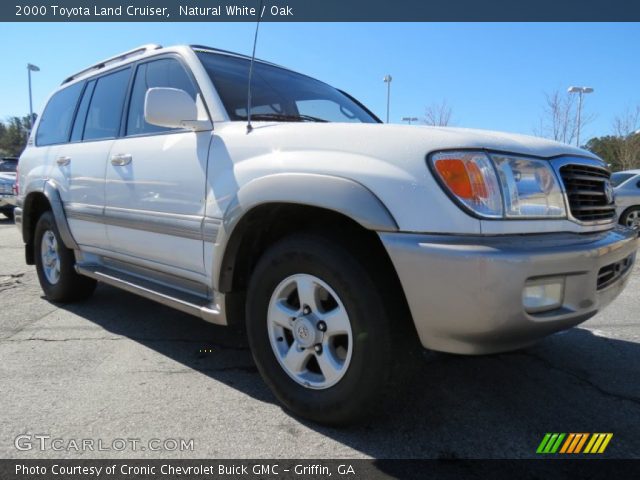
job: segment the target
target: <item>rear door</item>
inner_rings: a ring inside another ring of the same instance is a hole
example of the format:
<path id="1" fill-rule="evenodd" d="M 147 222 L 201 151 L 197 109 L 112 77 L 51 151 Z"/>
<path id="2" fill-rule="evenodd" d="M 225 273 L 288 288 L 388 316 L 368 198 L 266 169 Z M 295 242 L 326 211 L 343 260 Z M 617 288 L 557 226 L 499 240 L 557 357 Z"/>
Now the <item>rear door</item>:
<path id="1" fill-rule="evenodd" d="M 105 212 L 110 249 L 129 256 L 131 261 L 159 270 L 198 280 L 204 272 L 202 224 L 204 215 L 207 161 L 211 132 L 195 132 L 183 129 L 169 129 L 148 124 L 144 119 L 144 102 L 147 89 L 154 87 L 169 87 L 184 90 L 195 100 L 197 93 L 196 83 L 178 58 L 173 56 L 167 56 L 140 63 L 136 69 L 127 113 L 124 135 L 113 143 L 106 171 L 106 207 Z"/>
<path id="2" fill-rule="evenodd" d="M 104 184 L 106 163 L 115 138 L 119 135 L 124 104 L 132 68 L 130 66 L 85 82 L 82 96 L 77 108 L 69 143 L 55 147 L 52 152 L 53 158 L 52 170 L 65 181 L 62 195 L 70 229 L 77 243 L 83 246 L 105 249 L 109 247 L 104 220 Z"/>

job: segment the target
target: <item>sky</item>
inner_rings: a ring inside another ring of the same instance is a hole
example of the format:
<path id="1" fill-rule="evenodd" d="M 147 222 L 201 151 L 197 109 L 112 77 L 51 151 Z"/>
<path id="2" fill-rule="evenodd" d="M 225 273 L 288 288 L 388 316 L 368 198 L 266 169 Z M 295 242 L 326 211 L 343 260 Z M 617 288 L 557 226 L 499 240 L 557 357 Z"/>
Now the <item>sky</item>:
<path id="1" fill-rule="evenodd" d="M 426 105 L 446 101 L 453 110 L 453 123 L 457 126 L 532 134 L 540 122 L 546 93 L 577 85 L 594 87 L 595 92 L 585 97 L 584 114 L 595 117 L 583 131 L 583 139 L 612 133 L 612 120 L 626 109 L 640 104 L 640 23 L 261 23 L 256 56 L 322 80 L 355 96 L 381 118 L 385 118 L 387 89 L 382 77 L 392 74 L 390 122 L 400 123 L 403 116 L 423 117 Z M 251 53 L 255 23 L 0 23 L 4 40 L 13 39 L 14 45 L 4 43 L 0 81 L 0 119 L 29 112 L 26 63 L 36 64 L 42 71 L 32 74 L 34 111 L 39 112 L 50 94 L 65 77 L 103 59 L 142 44 L 201 44 L 247 54 Z"/>

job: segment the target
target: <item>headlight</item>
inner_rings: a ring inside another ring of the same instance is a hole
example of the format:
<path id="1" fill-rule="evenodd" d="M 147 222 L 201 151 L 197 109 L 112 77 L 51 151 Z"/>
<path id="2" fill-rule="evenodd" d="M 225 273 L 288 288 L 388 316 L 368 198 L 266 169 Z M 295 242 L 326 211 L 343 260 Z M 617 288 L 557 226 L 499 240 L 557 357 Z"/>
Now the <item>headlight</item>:
<path id="1" fill-rule="evenodd" d="M 564 198 L 556 175 L 547 161 L 501 154 L 489 154 L 482 152 L 438 152 L 431 156 L 431 162 L 445 189 L 464 205 L 478 215 L 485 218 L 559 218 L 566 217 Z"/>
<path id="2" fill-rule="evenodd" d="M 495 169 L 487 155 L 482 152 L 445 152 L 436 154 L 431 158 L 436 171 L 450 192 L 465 205 L 479 215 L 490 218 L 501 218 L 503 214 L 503 205 Z"/>
<path id="3" fill-rule="evenodd" d="M 555 174 L 548 162 L 541 160 L 500 155 L 491 155 L 496 165 L 504 195 L 505 217 L 566 217 L 563 195 Z"/>

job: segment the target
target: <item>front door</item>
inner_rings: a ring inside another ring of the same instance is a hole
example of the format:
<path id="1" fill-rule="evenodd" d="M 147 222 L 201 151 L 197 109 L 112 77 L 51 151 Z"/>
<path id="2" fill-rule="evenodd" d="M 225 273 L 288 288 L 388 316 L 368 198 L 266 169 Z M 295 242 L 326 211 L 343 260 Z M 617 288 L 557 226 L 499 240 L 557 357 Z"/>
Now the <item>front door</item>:
<path id="1" fill-rule="evenodd" d="M 158 270 L 193 278 L 204 274 L 202 222 L 204 218 L 207 162 L 211 132 L 196 132 L 180 129 L 169 129 L 148 124 L 144 119 L 144 102 L 147 89 L 154 87 L 168 87 L 183 89 L 195 99 L 197 88 L 178 58 L 166 57 L 139 64 L 136 70 L 127 114 L 124 135 L 113 143 L 106 168 L 105 205 L 105 222 L 111 250 L 127 256 L 129 261 Z"/>

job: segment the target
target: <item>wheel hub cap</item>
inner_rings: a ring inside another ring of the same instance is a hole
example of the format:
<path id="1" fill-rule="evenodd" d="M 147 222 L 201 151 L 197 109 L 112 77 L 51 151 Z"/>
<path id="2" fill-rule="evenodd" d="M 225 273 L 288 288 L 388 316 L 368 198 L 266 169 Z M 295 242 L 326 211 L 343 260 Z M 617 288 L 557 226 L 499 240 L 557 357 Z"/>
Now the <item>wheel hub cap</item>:
<path id="1" fill-rule="evenodd" d="M 302 348 L 307 348 L 311 347 L 317 343 L 320 343 L 322 339 L 322 335 L 318 335 L 316 332 L 320 333 L 308 318 L 300 317 L 294 321 L 292 332 L 295 340 Z"/>
<path id="2" fill-rule="evenodd" d="M 275 289 L 270 300 L 267 315 L 267 325 L 270 344 L 278 362 L 287 375 L 304 387 L 315 389 L 326 389 L 338 383 L 347 371 L 351 360 L 353 344 L 351 325 L 346 309 L 333 289 L 321 279 L 309 274 L 297 274 L 284 279 Z"/>
<path id="3" fill-rule="evenodd" d="M 55 235 L 52 230 L 48 230 L 43 233 L 41 244 L 41 256 L 43 271 L 47 280 L 51 284 L 57 284 L 60 278 L 60 258 L 58 248 L 58 244 Z"/>

